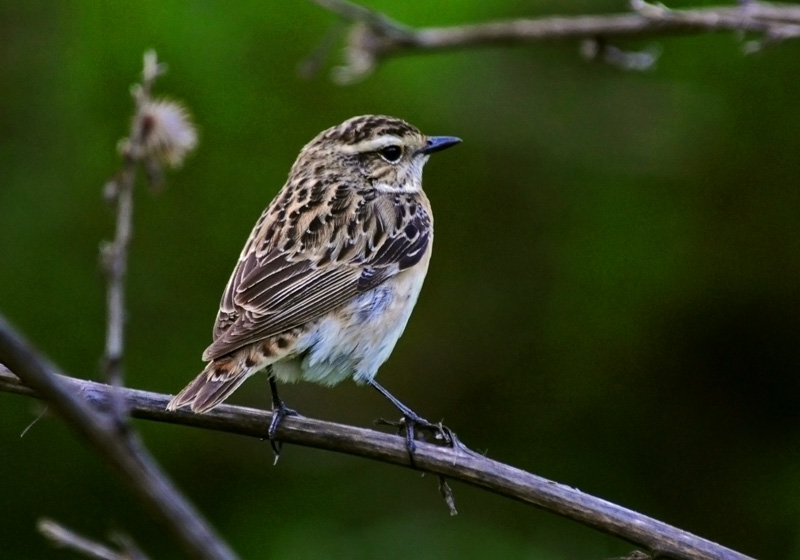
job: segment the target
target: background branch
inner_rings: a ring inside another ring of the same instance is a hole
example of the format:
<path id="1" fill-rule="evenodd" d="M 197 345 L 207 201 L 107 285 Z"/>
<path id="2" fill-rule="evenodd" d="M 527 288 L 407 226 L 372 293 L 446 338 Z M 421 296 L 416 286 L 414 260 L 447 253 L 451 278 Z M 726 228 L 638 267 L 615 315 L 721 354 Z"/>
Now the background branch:
<path id="1" fill-rule="evenodd" d="M 116 222 L 114 240 L 101 245 L 100 257 L 107 279 L 107 293 L 106 338 L 104 360 L 106 378 L 111 386 L 123 386 L 123 363 L 126 315 L 125 304 L 125 283 L 128 264 L 128 251 L 132 237 L 133 223 L 133 194 L 139 165 L 144 168 L 148 183 L 152 189 L 160 188 L 163 182 L 162 160 L 173 166 L 178 165 L 188 151 L 194 148 L 197 136 L 190 125 L 184 107 L 173 102 L 153 102 L 152 91 L 156 79 L 167 71 L 165 65 L 159 63 L 155 51 L 147 51 L 144 56 L 141 84 L 134 85 L 131 90 L 135 105 L 129 136 L 120 142 L 119 150 L 123 160 L 122 169 L 103 187 L 106 200 L 115 204 Z M 126 412 L 118 402 L 111 411 L 123 432 Z M 174 118 L 165 118 L 165 110 L 171 111 Z"/>
<path id="2" fill-rule="evenodd" d="M 421 470 L 461 481 L 549 511 L 626 540 L 653 552 L 655 556 L 692 560 L 749 560 L 746 556 L 694 535 L 606 501 L 493 460 L 463 448 L 455 449 L 420 443 L 415 454 L 415 464 Z M 95 435 L 92 428 L 83 423 L 104 420 L 102 412 L 111 406 L 111 389 L 104 384 L 55 375 L 53 366 L 49 366 L 0 319 L 0 356 L 26 383 L 22 382 L 9 372 L 0 370 L 0 391 L 47 398 L 58 411 L 80 408 L 81 413 L 68 416 L 72 423 L 91 439 L 110 462 L 121 467 L 140 496 L 163 517 L 174 509 L 170 501 L 155 500 L 138 478 L 128 473 L 128 464 L 136 459 L 116 441 L 105 443 L 106 432 Z M 285 419 L 279 427 L 278 438 L 284 442 L 355 455 L 409 468 L 409 459 L 403 438 L 374 431 L 301 417 L 292 416 Z M 133 417 L 198 427 L 266 439 L 271 417 L 271 412 L 223 404 L 207 414 L 196 414 L 186 411 L 167 412 L 165 408 L 170 396 L 145 391 L 121 388 L 118 389 Z M 232 558 L 230 551 L 222 550 L 217 558 Z M 181 512 L 175 512 L 168 520 L 179 521 Z"/>
<path id="3" fill-rule="evenodd" d="M 62 525 L 52 520 L 44 518 L 37 523 L 38 530 L 57 547 L 69 549 L 79 553 L 89 558 L 100 560 L 147 560 L 146 556 L 134 545 L 130 539 L 121 535 L 112 535 L 112 539 L 116 541 L 122 550 L 118 551 L 81 535 Z"/>
<path id="4" fill-rule="evenodd" d="M 125 278 L 127 270 L 128 249 L 132 235 L 133 191 L 136 181 L 137 170 L 145 152 L 144 142 L 150 128 L 147 120 L 143 118 L 143 111 L 150 98 L 151 91 L 156 78 L 165 71 L 158 63 L 154 52 L 150 52 L 145 55 L 142 76 L 142 84 L 133 87 L 133 95 L 136 106 L 129 137 L 122 141 L 121 150 L 123 161 L 122 169 L 105 185 L 104 195 L 107 200 L 114 203 L 116 208 L 116 222 L 114 239 L 101 245 L 101 262 L 107 277 L 107 312 L 104 364 L 107 380 L 111 386 L 121 386 L 123 382 L 122 362 L 124 353 L 125 313 Z M 123 411 L 115 410 L 118 421 L 123 419 Z"/>
<path id="5" fill-rule="evenodd" d="M 132 87 L 135 109 L 129 136 L 120 142 L 119 150 L 124 162 L 121 169 L 104 187 L 104 196 L 116 205 L 116 226 L 114 240 L 101 245 L 101 262 L 107 276 L 107 317 L 104 368 L 110 391 L 107 409 L 101 413 L 70 391 L 70 387 L 58 378 L 56 367 L 38 357 L 37 353 L 6 325 L 2 328 L 8 335 L 7 343 L 0 355 L 9 365 L 24 363 L 20 375 L 50 403 L 56 412 L 85 438 L 122 474 L 124 479 L 155 516 L 172 532 L 187 553 L 193 558 L 225 560 L 234 559 L 235 555 L 172 484 L 147 451 L 134 431 L 130 429 L 125 399 L 119 393 L 123 384 L 123 361 L 125 324 L 125 283 L 129 247 L 132 234 L 133 194 L 139 165 L 143 166 L 151 187 L 159 187 L 162 181 L 162 162 L 176 167 L 196 144 L 196 135 L 183 106 L 171 101 L 153 101 L 151 93 L 154 82 L 165 70 L 154 51 L 145 52 L 141 83 Z M 50 539 L 94 557 L 134 558 L 133 548 L 121 555 L 75 534 L 48 520 L 39 528 Z"/>
<path id="6" fill-rule="evenodd" d="M 660 4 L 653 4 L 640 0 L 631 1 L 632 13 L 565 17 L 555 16 L 532 19 L 521 19 L 443 27 L 412 28 L 395 21 L 380 13 L 344 0 L 311 0 L 316 4 L 353 24 L 346 43 L 344 65 L 335 70 L 334 77 L 339 82 L 351 82 L 367 76 L 387 57 L 446 50 L 499 45 L 527 44 L 548 41 L 581 39 L 604 42 L 609 40 L 662 37 L 667 35 L 721 32 L 743 32 L 760 34 L 763 39 L 761 43 L 750 44 L 746 50 L 755 50 L 760 44 L 800 37 L 800 9 L 797 5 L 744 2 L 737 6 L 717 6 L 688 9 L 669 9 Z"/>
<path id="7" fill-rule="evenodd" d="M 104 386 L 104 413 L 96 406 L 50 363 L 25 341 L 4 319 L 0 316 L 0 360 L 18 374 L 27 386 L 48 402 L 51 408 L 97 450 L 103 458 L 119 472 L 123 479 L 154 517 L 164 525 L 191 558 L 211 560 L 233 560 L 238 558 L 171 482 L 132 432 L 128 430 L 127 437 L 119 437 L 118 423 L 106 412 L 113 407 L 115 395 L 128 402 L 123 388 Z"/>

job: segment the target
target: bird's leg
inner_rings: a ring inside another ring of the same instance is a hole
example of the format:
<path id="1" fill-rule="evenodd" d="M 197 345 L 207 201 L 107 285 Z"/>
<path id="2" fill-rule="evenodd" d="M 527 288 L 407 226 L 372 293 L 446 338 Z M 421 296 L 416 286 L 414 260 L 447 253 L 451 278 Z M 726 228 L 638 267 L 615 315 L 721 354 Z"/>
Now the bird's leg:
<path id="1" fill-rule="evenodd" d="M 299 415 L 296 411 L 286 406 L 284 402 L 279 398 L 276 382 L 274 376 L 270 373 L 268 378 L 272 397 L 272 410 L 273 414 L 268 431 L 268 438 L 276 457 L 276 462 L 280 455 L 281 447 L 281 443 L 275 439 L 277 429 L 284 417 Z"/>
<path id="2" fill-rule="evenodd" d="M 367 382 L 391 402 L 402 413 L 402 419 L 399 423 L 382 420 L 380 422 L 387 425 L 391 425 L 399 427 L 404 431 L 405 435 L 406 445 L 412 464 L 414 461 L 413 457 L 416 446 L 415 442 L 417 430 L 424 430 L 433 434 L 435 439 L 441 440 L 447 445 L 454 448 L 462 446 L 456 437 L 454 432 L 440 423 L 436 424 L 432 423 L 418 415 L 401 402 L 373 379 L 371 379 Z"/>

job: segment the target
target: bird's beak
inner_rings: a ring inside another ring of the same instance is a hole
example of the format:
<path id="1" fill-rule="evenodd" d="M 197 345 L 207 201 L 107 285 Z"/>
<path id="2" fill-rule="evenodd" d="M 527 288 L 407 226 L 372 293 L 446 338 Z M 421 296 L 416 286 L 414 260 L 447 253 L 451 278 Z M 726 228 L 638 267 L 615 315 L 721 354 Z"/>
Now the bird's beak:
<path id="1" fill-rule="evenodd" d="M 419 152 L 426 155 L 449 148 L 461 142 L 460 138 L 449 136 L 436 136 L 432 137 L 429 137 L 425 146 Z"/>

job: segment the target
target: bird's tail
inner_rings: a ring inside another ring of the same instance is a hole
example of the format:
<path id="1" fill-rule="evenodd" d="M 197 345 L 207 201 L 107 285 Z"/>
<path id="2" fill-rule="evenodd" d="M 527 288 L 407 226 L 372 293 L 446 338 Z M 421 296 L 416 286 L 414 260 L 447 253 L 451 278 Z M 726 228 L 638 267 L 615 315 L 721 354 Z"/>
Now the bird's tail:
<path id="1" fill-rule="evenodd" d="M 200 413 L 208 412 L 220 404 L 232 394 L 248 377 L 254 373 L 256 369 L 242 367 L 238 360 L 227 357 L 208 363 L 203 371 L 177 395 L 167 404 L 167 410 L 175 410 L 185 405 L 190 405 L 193 412 Z"/>

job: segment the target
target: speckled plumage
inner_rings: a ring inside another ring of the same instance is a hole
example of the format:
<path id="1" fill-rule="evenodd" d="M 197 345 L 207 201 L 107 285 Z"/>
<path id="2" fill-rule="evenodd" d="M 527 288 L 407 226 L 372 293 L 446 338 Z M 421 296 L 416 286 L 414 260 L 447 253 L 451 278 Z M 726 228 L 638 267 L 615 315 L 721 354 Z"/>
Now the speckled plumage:
<path id="1" fill-rule="evenodd" d="M 422 168 L 431 153 L 458 143 L 457 137 L 428 137 L 406 122 L 390 117 L 370 115 L 353 118 L 321 133 L 301 150 L 285 185 L 256 223 L 224 292 L 213 333 L 214 341 L 202 355 L 209 365 L 167 405 L 172 410 L 188 404 L 196 412 L 206 412 L 224 401 L 246 378 L 265 368 L 277 379 L 285 382 L 303 380 L 332 385 L 352 376 L 358 382 L 371 382 L 381 364 L 387 359 L 407 323 L 427 271 L 433 239 L 433 221 L 429 202 L 422 190 Z"/>

